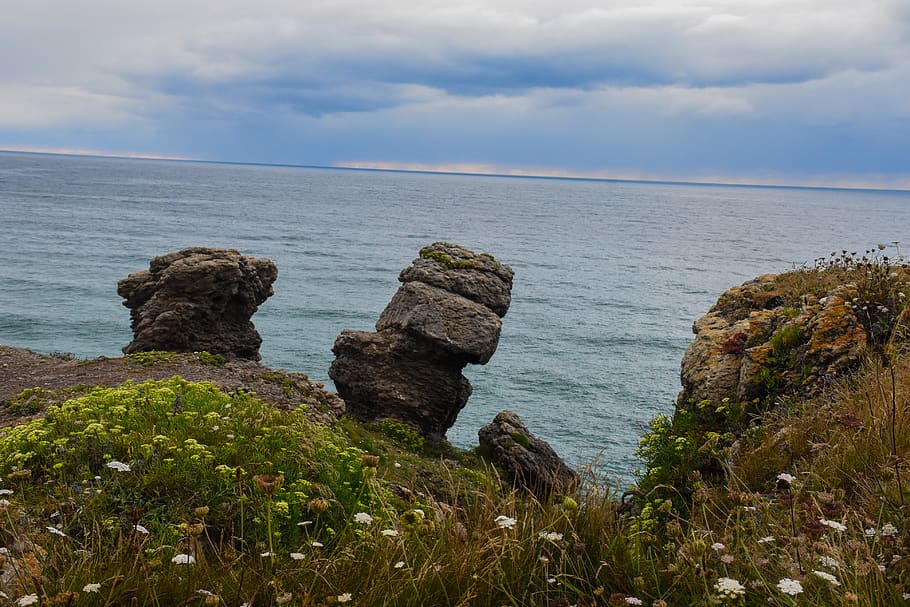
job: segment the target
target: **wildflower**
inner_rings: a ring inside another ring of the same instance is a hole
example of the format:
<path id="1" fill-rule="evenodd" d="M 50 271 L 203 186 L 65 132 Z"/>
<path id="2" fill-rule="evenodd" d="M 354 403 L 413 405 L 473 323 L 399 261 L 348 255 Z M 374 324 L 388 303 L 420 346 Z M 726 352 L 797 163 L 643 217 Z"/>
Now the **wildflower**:
<path id="1" fill-rule="evenodd" d="M 400 569 L 406 566 L 404 561 L 398 561 L 392 566 L 396 569 Z"/>
<path id="2" fill-rule="evenodd" d="M 794 596 L 803 592 L 803 587 L 799 581 L 788 578 L 783 578 L 778 582 L 777 587 L 783 593 Z"/>
<path id="3" fill-rule="evenodd" d="M 712 549 L 718 552 L 720 552 L 724 551 L 726 547 L 723 543 L 717 542 L 716 542 L 711 545 Z"/>
<path id="4" fill-rule="evenodd" d="M 359 523 L 367 525 L 372 524 L 373 520 L 372 516 L 365 512 L 359 512 L 354 515 L 354 520 Z"/>
<path id="5" fill-rule="evenodd" d="M 562 533 L 554 532 L 547 532 L 543 531 L 539 533 L 539 538 L 554 542 L 562 540 L 564 536 Z"/>
<path id="6" fill-rule="evenodd" d="M 422 509 L 416 508 L 412 509 L 412 510 L 422 521 L 425 517 L 425 513 Z"/>
<path id="7" fill-rule="evenodd" d="M 318 548 L 320 548 L 324 546 L 323 544 L 317 541 L 312 541 L 311 544 L 311 546 Z"/>
<path id="8" fill-rule="evenodd" d="M 100 583 L 89 583 L 82 588 L 83 592 L 92 593 L 96 593 L 100 591 L 101 585 Z"/>
<path id="9" fill-rule="evenodd" d="M 13 490 L 7 489 L 0 489 L 0 495 L 7 496 L 7 495 L 11 495 L 15 492 Z"/>
<path id="10" fill-rule="evenodd" d="M 735 599 L 745 594 L 745 587 L 736 579 L 725 577 L 720 577 L 714 586 L 715 589 L 723 600 L 723 598 Z"/>
<path id="11" fill-rule="evenodd" d="M 720 556 L 720 561 L 726 564 L 729 564 L 734 562 L 735 561 L 735 557 L 733 555 L 729 554 L 725 554 Z"/>
<path id="12" fill-rule="evenodd" d="M 882 537 L 894 536 L 898 535 L 898 529 L 894 525 L 890 523 L 886 523 L 882 528 L 880 533 Z"/>
<path id="13" fill-rule="evenodd" d="M 819 521 L 821 524 L 831 528 L 837 531 L 842 532 L 848 528 L 846 526 L 838 522 L 830 520 L 824 519 L 820 519 Z"/>
<path id="14" fill-rule="evenodd" d="M 336 598 L 337 602 L 342 603 L 350 602 L 352 600 L 352 596 L 351 593 L 344 593 L 342 594 L 337 596 Z"/>
<path id="15" fill-rule="evenodd" d="M 281 605 L 290 602 L 294 595 L 290 592 L 286 592 L 279 596 L 275 600 L 276 604 Z"/>
<path id="16" fill-rule="evenodd" d="M 515 525 L 517 524 L 517 520 L 514 518 L 508 517 L 504 515 L 500 515 L 496 517 L 495 521 L 499 528 L 506 529 L 514 529 Z"/>
<path id="17" fill-rule="evenodd" d="M 778 481 L 784 482 L 788 486 L 792 484 L 797 478 L 787 473 L 781 473 L 777 475 Z"/>
<path id="18" fill-rule="evenodd" d="M 398 462 L 397 461 L 393 464 L 395 468 L 400 468 L 403 466 Z"/>
<path id="19" fill-rule="evenodd" d="M 174 556 L 171 561 L 176 564 L 191 564 L 195 563 L 195 556 L 188 554 L 182 553 Z"/>
<path id="20" fill-rule="evenodd" d="M 135 525 L 134 526 L 134 530 L 144 535 L 148 535 L 150 533 L 149 530 L 142 525 L 141 524 L 137 524 Z"/>
<path id="21" fill-rule="evenodd" d="M 255 484 L 266 493 L 271 496 L 283 484 L 285 479 L 283 475 L 278 475 L 263 474 L 259 475 L 255 475 L 251 478 Z"/>
<path id="22" fill-rule="evenodd" d="M 758 542 L 760 544 L 770 543 L 775 541 L 775 537 L 773 536 L 766 536 L 759 539 Z"/>
<path id="23" fill-rule="evenodd" d="M 876 530 L 873 528 L 868 528 L 864 530 L 864 535 L 867 537 L 872 537 L 874 538 L 877 534 Z"/>
<path id="24" fill-rule="evenodd" d="M 305 558 L 305 555 L 301 553 L 297 552 L 293 552 L 288 556 L 294 560 L 301 560 Z"/>
<path id="25" fill-rule="evenodd" d="M 556 578 L 554 577 L 552 577 L 547 579 L 547 582 L 551 584 L 556 582 Z"/>
<path id="26" fill-rule="evenodd" d="M 46 528 L 50 533 L 63 537 L 67 537 L 65 533 L 56 528 L 52 526 L 46 526 Z"/>
<path id="27" fill-rule="evenodd" d="M 119 472 L 130 472 L 131 468 L 129 465 L 122 462 L 116 460 L 112 460 L 105 465 L 109 468 L 115 470 Z"/>
<path id="28" fill-rule="evenodd" d="M 835 576 L 824 571 L 814 570 L 813 573 L 818 577 L 822 578 L 830 583 L 835 586 L 840 586 L 840 583 Z"/>
<path id="29" fill-rule="evenodd" d="M 399 536 L 399 532 L 397 530 L 393 529 L 385 529 L 381 531 L 381 535 L 388 537 L 395 537 Z"/>
<path id="30" fill-rule="evenodd" d="M 271 552 L 267 551 L 260 553 L 261 558 L 262 557 L 269 557 L 271 556 Z"/>
<path id="31" fill-rule="evenodd" d="M 16 604 L 21 607 L 32 605 L 38 602 L 38 597 L 36 593 L 25 595 L 19 598 Z"/>
<path id="32" fill-rule="evenodd" d="M 4 499 L 0 499 L 0 507 L 5 507 L 10 505 L 12 503 L 8 500 Z"/>
<path id="33" fill-rule="evenodd" d="M 624 598 L 627 604 L 634 605 L 641 605 L 643 604 L 640 598 L 628 596 Z"/>
<path id="34" fill-rule="evenodd" d="M 826 556 L 819 556 L 819 562 L 821 566 L 826 567 L 832 569 L 838 569 L 838 562 L 834 558 Z"/>

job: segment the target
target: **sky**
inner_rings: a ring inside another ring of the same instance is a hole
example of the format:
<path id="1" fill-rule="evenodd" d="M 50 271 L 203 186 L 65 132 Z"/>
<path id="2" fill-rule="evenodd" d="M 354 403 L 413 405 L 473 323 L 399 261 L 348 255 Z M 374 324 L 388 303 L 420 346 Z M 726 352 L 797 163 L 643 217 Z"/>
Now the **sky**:
<path id="1" fill-rule="evenodd" d="M 910 188 L 910 0 L 155 0 L 0 0 L 0 149 L 66 151 L 308 165 L 407 168 L 656 179 Z"/>

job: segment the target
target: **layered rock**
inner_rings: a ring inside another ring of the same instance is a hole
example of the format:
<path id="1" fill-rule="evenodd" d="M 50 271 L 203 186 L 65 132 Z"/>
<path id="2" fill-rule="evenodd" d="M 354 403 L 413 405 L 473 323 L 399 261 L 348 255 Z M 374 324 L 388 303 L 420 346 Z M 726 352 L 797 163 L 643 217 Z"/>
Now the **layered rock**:
<path id="1" fill-rule="evenodd" d="M 725 398 L 737 401 L 761 399 L 799 389 L 805 394 L 820 389 L 826 381 L 856 367 L 867 347 L 867 333 L 851 303 L 858 294 L 856 284 L 845 284 L 834 287 L 822 298 L 807 292 L 796 302 L 786 302 L 777 292 L 775 275 L 764 275 L 725 292 L 707 314 L 693 324 L 695 338 L 686 351 L 681 366 L 682 390 L 677 401 L 679 405 L 706 400 L 718 402 Z"/>
<path id="2" fill-rule="evenodd" d="M 526 489 L 543 499 L 554 493 L 565 493 L 573 491 L 578 482 L 578 474 L 568 467 L 548 443 L 534 436 L 516 413 L 509 411 L 502 411 L 496 415 L 492 423 L 481 428 L 478 433 L 481 450 L 495 463 L 508 472 L 516 484 Z"/>
<path id="3" fill-rule="evenodd" d="M 271 260 L 242 256 L 237 250 L 196 247 L 185 249 L 154 258 L 147 270 L 134 273 L 119 282 L 117 291 L 130 311 L 134 339 L 123 349 L 124 353 L 160 350 L 179 352 L 206 351 L 232 358 L 259 360 L 259 349 L 262 340 L 250 319 L 262 303 L 273 294 L 272 285 L 277 277 L 277 268 Z"/>
<path id="4" fill-rule="evenodd" d="M 488 255 L 480 254 L 450 243 L 436 243 L 422 249 L 418 258 L 399 275 L 401 286 L 377 321 L 376 332 L 343 330 L 332 347 L 336 357 L 329 372 L 351 415 L 368 422 L 393 418 L 409 423 L 427 437 L 442 438 L 468 400 L 472 387 L 461 371 L 468 364 L 484 364 L 490 360 L 498 344 L 501 322 L 509 307 L 513 271 Z"/>

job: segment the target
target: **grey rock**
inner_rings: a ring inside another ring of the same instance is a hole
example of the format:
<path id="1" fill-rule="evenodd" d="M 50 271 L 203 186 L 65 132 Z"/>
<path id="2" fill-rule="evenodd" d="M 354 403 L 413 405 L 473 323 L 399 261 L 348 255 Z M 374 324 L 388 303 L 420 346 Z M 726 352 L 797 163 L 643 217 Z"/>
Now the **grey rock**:
<path id="1" fill-rule="evenodd" d="M 135 339 L 122 349 L 126 354 L 154 350 L 182 352 L 206 351 L 232 358 L 259 360 L 260 337 L 250 319 L 261 304 L 273 294 L 272 285 L 277 277 L 277 267 L 269 259 L 246 257 L 232 249 L 193 247 L 154 258 L 147 270 L 134 273 L 119 282 L 117 291 L 131 312 L 131 326 Z"/>
<path id="2" fill-rule="evenodd" d="M 484 364 L 490 360 L 498 344 L 501 328 L 501 319 L 489 309 L 468 299 L 420 282 L 410 282 L 404 284 L 393 297 L 376 324 L 376 330 L 395 329 L 413 334 L 434 343 L 457 357 L 464 357 L 467 363 Z"/>
<path id="3" fill-rule="evenodd" d="M 500 317 L 506 316 L 510 304 L 512 282 L 514 273 L 510 267 L 496 261 L 492 256 L 476 253 L 470 250 L 451 243 L 435 243 L 420 250 L 420 256 L 401 272 L 399 280 L 404 283 L 419 281 L 459 295 L 489 308 Z"/>
<path id="4" fill-rule="evenodd" d="M 515 483 L 544 499 L 552 493 L 567 493 L 573 491 L 578 485 L 578 474 L 565 464 L 548 443 L 534 436 L 516 413 L 509 411 L 502 411 L 496 415 L 492 423 L 481 428 L 478 433 L 481 450 L 486 453 L 491 460 L 509 473 Z"/>
<path id="5" fill-rule="evenodd" d="M 343 330 L 332 347 L 335 358 L 329 373 L 350 414 L 369 423 L 391 417 L 406 422 L 429 438 L 444 438 L 471 394 L 471 385 L 461 372 L 467 363 L 484 364 L 490 360 L 498 344 L 502 317 L 508 309 L 513 274 L 511 269 L 490 257 L 447 243 L 436 243 L 421 250 L 420 257 L 401 273 L 402 285 L 376 323 L 377 333 Z"/>

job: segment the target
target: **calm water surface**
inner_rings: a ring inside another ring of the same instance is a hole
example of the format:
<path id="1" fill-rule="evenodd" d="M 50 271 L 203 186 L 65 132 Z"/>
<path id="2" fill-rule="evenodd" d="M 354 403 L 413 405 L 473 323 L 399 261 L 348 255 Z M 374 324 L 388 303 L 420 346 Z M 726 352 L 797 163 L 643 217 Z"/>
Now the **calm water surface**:
<path id="1" fill-rule="evenodd" d="M 370 330 L 396 289 L 398 272 L 428 243 L 444 240 L 491 253 L 515 270 L 512 306 L 504 321 L 499 349 L 487 366 L 466 368 L 475 392 L 449 436 L 457 446 L 475 446 L 477 430 L 502 409 L 516 410 L 536 434 L 549 441 L 571 464 L 583 465 L 597 456 L 609 473 L 628 480 L 638 465 L 633 452 L 649 418 L 672 409 L 681 357 L 691 337 L 691 325 L 725 289 L 763 273 L 785 271 L 840 249 L 861 251 L 879 242 L 910 241 L 910 193 L 780 188 L 708 186 L 401 173 L 0 153 L 0 244 L 0 342 L 46 352 L 71 352 L 83 357 L 116 356 L 131 337 L 128 312 L 115 292 L 117 280 L 146 267 L 152 257 L 188 246 L 228 247 L 274 260 L 280 269 L 274 294 L 252 319 L 263 337 L 263 363 L 304 373 L 327 384 L 332 342 L 343 328 Z"/>

